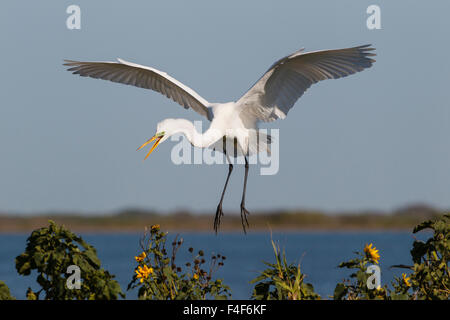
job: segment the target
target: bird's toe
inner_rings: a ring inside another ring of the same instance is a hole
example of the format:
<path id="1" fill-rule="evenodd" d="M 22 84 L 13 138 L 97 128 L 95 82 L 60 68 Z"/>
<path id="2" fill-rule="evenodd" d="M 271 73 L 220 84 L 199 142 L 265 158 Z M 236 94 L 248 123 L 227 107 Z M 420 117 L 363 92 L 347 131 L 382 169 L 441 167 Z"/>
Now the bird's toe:
<path id="1" fill-rule="evenodd" d="M 246 232 L 246 228 L 250 226 L 249 225 L 247 218 L 247 214 L 248 215 L 251 213 L 245 208 L 244 204 L 241 204 L 241 221 L 245 234 Z"/>
<path id="2" fill-rule="evenodd" d="M 215 217 L 214 222 L 214 229 L 217 235 L 218 229 L 221 221 L 221 217 L 225 214 L 223 214 L 222 206 L 220 203 L 217 208 Z"/>

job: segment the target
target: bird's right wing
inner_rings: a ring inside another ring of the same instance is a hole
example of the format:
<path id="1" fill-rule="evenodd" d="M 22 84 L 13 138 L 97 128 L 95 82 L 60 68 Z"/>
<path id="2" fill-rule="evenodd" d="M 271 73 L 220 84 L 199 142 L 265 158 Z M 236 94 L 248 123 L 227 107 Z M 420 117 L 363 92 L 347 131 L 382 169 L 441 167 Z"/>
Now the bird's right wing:
<path id="1" fill-rule="evenodd" d="M 213 115 L 209 106 L 209 102 L 203 98 L 192 89 L 173 78 L 166 73 L 156 69 L 118 59 L 118 62 L 83 62 L 66 60 L 64 65 L 70 67 L 68 70 L 81 76 L 96 78 L 153 90 L 158 92 L 164 95 L 178 103 L 186 109 L 191 108 L 198 113 L 212 120 Z"/>
<path id="2" fill-rule="evenodd" d="M 308 52 L 304 53 L 302 49 L 275 62 L 269 69 L 237 102 L 241 109 L 240 117 L 244 118 L 268 122 L 278 119 L 284 119 L 289 111 L 295 103 L 311 85 L 321 80 L 330 79 L 335 79 L 347 76 L 363 70 L 370 67 L 375 60 L 371 59 L 375 54 L 370 52 L 375 49 L 368 45 L 343 49 Z"/>

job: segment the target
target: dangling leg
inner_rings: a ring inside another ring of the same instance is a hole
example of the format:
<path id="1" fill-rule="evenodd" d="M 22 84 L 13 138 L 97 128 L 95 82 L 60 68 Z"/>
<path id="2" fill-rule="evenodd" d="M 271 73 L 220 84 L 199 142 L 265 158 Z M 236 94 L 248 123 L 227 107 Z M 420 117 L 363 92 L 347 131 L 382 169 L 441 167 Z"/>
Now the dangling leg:
<path id="1" fill-rule="evenodd" d="M 247 182 L 249 167 L 248 161 L 246 156 L 244 156 L 245 162 L 245 168 L 244 185 L 242 199 L 240 207 L 241 207 L 241 221 L 243 228 L 245 234 L 246 232 L 246 226 L 249 227 L 249 224 L 247 220 L 247 216 L 249 213 L 247 209 L 245 207 L 245 202 L 246 190 Z"/>
<path id="2" fill-rule="evenodd" d="M 233 165 L 228 157 L 227 153 L 226 155 L 229 163 L 229 169 L 228 174 L 221 197 L 220 201 L 217 208 L 214 223 L 214 229 L 217 235 L 218 228 L 220 224 L 220 219 L 222 215 L 223 217 L 222 204 L 227 186 L 231 173 L 233 169 Z"/>

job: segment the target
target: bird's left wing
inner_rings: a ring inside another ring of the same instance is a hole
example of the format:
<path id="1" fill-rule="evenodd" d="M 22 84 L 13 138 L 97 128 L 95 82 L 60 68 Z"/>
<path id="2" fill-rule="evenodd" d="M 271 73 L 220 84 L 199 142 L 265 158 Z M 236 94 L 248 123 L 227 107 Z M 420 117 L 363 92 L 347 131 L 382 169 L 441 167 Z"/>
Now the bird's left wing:
<path id="1" fill-rule="evenodd" d="M 375 50 L 369 45 L 343 49 L 318 51 L 305 53 L 302 49 L 275 62 L 263 76 L 251 87 L 249 91 L 240 98 L 237 103 L 241 109 L 240 117 L 269 122 L 278 119 L 284 119 L 289 111 L 295 103 L 311 85 L 321 80 L 341 78 L 360 71 L 371 66 L 374 60 L 369 57 L 376 55 L 370 51 Z"/>
<path id="2" fill-rule="evenodd" d="M 209 106 L 209 102 L 203 98 L 192 89 L 173 78 L 166 73 L 156 69 L 118 59 L 118 62 L 83 62 L 66 60 L 64 65 L 70 67 L 68 70 L 81 76 L 86 76 L 134 86 L 154 90 L 164 95 L 178 103 L 186 109 L 191 108 L 198 113 L 212 120 L 212 112 Z"/>

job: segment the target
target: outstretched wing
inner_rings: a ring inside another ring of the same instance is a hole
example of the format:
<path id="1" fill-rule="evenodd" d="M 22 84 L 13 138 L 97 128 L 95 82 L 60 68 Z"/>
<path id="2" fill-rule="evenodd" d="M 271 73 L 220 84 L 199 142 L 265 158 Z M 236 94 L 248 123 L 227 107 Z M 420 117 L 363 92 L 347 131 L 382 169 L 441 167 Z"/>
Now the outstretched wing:
<path id="1" fill-rule="evenodd" d="M 376 50 L 368 45 L 366 45 L 344 49 L 319 51 L 304 53 L 302 49 L 275 62 L 261 78 L 251 87 L 249 91 L 240 98 L 237 103 L 242 108 L 239 116 L 267 122 L 285 118 L 288 112 L 296 102 L 311 85 L 321 80 L 330 79 L 335 79 L 347 76 L 371 67 L 375 60 L 369 57 L 376 55 L 370 51 Z"/>
<path id="2" fill-rule="evenodd" d="M 68 70 L 81 76 L 86 76 L 134 86 L 154 90 L 164 95 L 178 103 L 186 109 L 191 108 L 200 114 L 212 121 L 212 113 L 208 101 L 203 98 L 192 89 L 173 78 L 166 73 L 153 68 L 148 67 L 118 59 L 118 62 L 83 62 L 66 60 L 64 65 L 70 67 Z"/>

